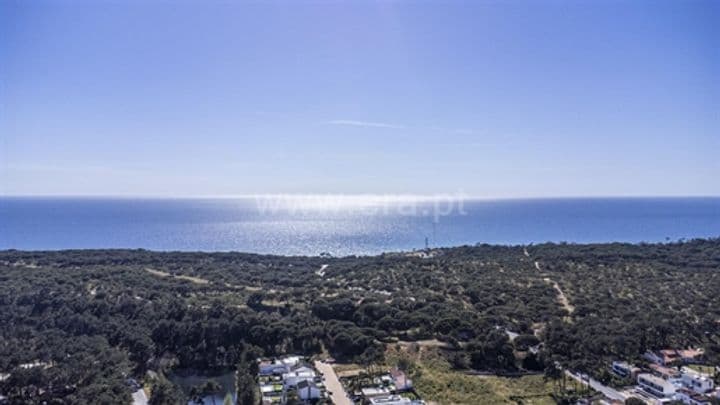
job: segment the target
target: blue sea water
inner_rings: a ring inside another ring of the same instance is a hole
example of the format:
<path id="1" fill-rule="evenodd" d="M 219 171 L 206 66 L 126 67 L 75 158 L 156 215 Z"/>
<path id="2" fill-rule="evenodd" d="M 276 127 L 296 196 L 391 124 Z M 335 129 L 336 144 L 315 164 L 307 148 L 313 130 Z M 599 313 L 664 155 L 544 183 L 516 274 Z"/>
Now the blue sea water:
<path id="1" fill-rule="evenodd" d="M 176 199 L 40 198 L 4 197 L 0 199 L 0 249 L 42 250 L 80 248 L 142 248 L 156 250 L 208 251 L 237 251 L 291 255 L 315 255 L 326 252 L 336 255 L 367 254 L 424 248 L 426 240 L 431 247 L 464 245 L 480 243 L 503 244 L 524 244 L 546 242 L 661 242 L 672 240 L 720 236 L 720 198 L 614 198 L 445 201 L 427 200 L 337 199 L 327 198 L 316 200 L 284 198 L 278 202 L 268 198 Z"/>

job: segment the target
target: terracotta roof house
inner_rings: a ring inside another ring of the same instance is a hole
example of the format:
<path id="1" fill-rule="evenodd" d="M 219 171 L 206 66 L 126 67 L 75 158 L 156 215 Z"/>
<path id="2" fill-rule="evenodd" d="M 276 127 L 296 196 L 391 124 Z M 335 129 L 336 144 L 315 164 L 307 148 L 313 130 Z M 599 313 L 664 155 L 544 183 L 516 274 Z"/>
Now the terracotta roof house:
<path id="1" fill-rule="evenodd" d="M 666 349 L 655 351 L 649 351 L 645 353 L 643 357 L 649 361 L 666 366 L 693 363 L 701 359 L 704 354 L 704 349 L 690 349 L 683 349 L 679 350 L 673 349 Z"/>
<path id="2" fill-rule="evenodd" d="M 399 392 L 411 390 L 413 387 L 412 380 L 408 378 L 404 372 L 396 368 L 389 371 L 395 385 L 395 390 Z"/>
<path id="3" fill-rule="evenodd" d="M 663 366 L 658 364 L 650 364 L 649 367 L 653 372 L 654 374 L 659 376 L 665 379 L 676 378 L 680 378 L 680 373 L 677 369 Z"/>

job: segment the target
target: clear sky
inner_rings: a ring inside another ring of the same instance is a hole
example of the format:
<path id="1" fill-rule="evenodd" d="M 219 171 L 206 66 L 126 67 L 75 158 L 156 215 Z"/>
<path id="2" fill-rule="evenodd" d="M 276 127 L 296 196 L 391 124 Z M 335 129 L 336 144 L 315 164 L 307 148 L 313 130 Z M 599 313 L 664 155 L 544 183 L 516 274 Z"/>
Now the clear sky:
<path id="1" fill-rule="evenodd" d="M 575 1 L 472 2 L 420 1 L 278 3 L 134 1 L 0 1 L 0 194 L 198 196 L 267 193 L 353 193 L 425 194 L 462 192 L 477 197 L 624 196 L 645 195 L 720 195 L 720 1 Z"/>

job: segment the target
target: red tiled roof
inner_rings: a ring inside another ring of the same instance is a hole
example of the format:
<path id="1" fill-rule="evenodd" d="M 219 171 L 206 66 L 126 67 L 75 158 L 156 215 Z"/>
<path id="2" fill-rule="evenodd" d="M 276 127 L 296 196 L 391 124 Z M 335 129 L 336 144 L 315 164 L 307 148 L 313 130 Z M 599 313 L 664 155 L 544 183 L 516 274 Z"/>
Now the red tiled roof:
<path id="1" fill-rule="evenodd" d="M 651 369 L 664 376 L 671 376 L 669 377 L 677 376 L 680 374 L 677 370 L 668 367 L 664 367 L 658 364 L 650 364 L 649 366 Z"/>

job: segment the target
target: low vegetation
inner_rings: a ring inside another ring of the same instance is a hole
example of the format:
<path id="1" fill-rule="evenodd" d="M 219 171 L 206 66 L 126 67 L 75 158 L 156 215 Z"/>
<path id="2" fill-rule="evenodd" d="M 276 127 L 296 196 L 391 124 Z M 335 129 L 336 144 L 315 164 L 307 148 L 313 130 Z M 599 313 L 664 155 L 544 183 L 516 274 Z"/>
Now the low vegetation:
<path id="1" fill-rule="evenodd" d="M 386 362 L 389 367 L 399 366 L 405 369 L 413 381 L 418 393 L 423 399 L 442 404 L 467 404 L 478 403 L 507 404 L 548 405 L 556 403 L 554 396 L 555 388 L 553 381 L 546 379 L 543 374 L 523 375 L 509 377 L 486 375 L 472 375 L 453 368 L 437 347 L 399 348 L 390 345 L 386 354 Z"/>

